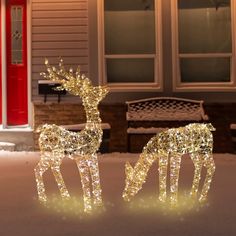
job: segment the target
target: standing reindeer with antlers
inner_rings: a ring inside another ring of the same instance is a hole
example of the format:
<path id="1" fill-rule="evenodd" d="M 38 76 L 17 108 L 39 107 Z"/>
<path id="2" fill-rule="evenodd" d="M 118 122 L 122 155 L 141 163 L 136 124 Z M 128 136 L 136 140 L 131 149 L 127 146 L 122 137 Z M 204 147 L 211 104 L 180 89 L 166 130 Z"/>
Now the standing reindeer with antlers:
<path id="1" fill-rule="evenodd" d="M 46 58 L 45 63 L 47 69 L 47 73 L 41 73 L 45 78 L 56 82 L 60 82 L 61 86 L 57 87 L 58 91 L 64 89 L 70 93 L 81 98 L 86 114 L 87 121 L 84 129 L 78 133 L 69 131 L 59 126 L 53 124 L 51 125 L 46 124 L 38 128 L 37 132 L 40 132 L 39 141 L 39 145 L 41 153 L 41 158 L 38 164 L 35 168 L 35 173 L 39 198 L 42 203 L 47 201 L 43 179 L 43 174 L 50 168 L 51 168 L 61 194 L 62 198 L 69 198 L 70 196 L 63 180 L 60 170 L 60 166 L 64 157 L 66 155 L 75 160 L 80 173 L 84 197 L 84 212 L 90 212 L 92 208 L 90 184 L 90 178 L 91 176 L 93 191 L 93 202 L 96 207 L 102 205 L 101 191 L 97 155 L 96 153 L 100 146 L 102 139 L 103 132 L 101 126 L 100 114 L 98 108 L 99 102 L 105 97 L 108 92 L 108 88 L 100 86 L 93 87 L 90 80 L 83 75 L 81 76 L 79 66 L 74 76 L 73 70 L 71 69 L 67 72 L 66 72 L 61 58 L 59 65 L 59 70 L 50 66 Z"/>

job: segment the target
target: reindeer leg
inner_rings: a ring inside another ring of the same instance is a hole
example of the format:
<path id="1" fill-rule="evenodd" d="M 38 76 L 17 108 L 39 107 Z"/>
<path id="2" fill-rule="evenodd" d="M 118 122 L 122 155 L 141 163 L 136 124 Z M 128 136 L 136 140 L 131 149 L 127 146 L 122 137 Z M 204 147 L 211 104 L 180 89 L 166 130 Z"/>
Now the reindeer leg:
<path id="1" fill-rule="evenodd" d="M 45 192 L 45 188 L 43 180 L 43 176 L 44 172 L 48 169 L 50 165 L 48 160 L 43 158 L 44 156 L 44 154 L 41 154 L 41 159 L 37 165 L 34 169 L 37 186 L 38 196 L 40 202 L 44 203 L 48 200 L 47 199 Z"/>
<path id="2" fill-rule="evenodd" d="M 51 169 L 56 181 L 61 194 L 61 197 L 64 199 L 69 199 L 70 197 L 69 193 L 66 187 L 62 176 L 60 171 L 60 167 L 62 160 L 62 159 L 64 156 L 62 153 L 59 157 L 58 154 L 56 155 L 53 162 L 51 165 Z M 58 158 L 57 160 L 56 157 Z"/>
<path id="3" fill-rule="evenodd" d="M 190 195 L 191 197 L 195 198 L 197 196 L 199 185 L 201 174 L 201 173 L 203 162 L 201 158 L 200 154 L 196 153 L 192 153 L 191 155 L 190 153 L 190 156 L 193 162 L 195 170 L 194 171 L 194 177 L 191 190 Z"/>
<path id="4" fill-rule="evenodd" d="M 204 202 L 206 200 L 207 196 L 209 190 L 213 175 L 214 175 L 215 169 L 215 164 L 213 158 L 212 153 L 208 154 L 205 154 L 204 159 L 204 165 L 207 169 L 207 172 L 203 187 L 201 195 L 199 199 L 200 202 Z"/>
<path id="5" fill-rule="evenodd" d="M 90 172 L 92 181 L 94 204 L 96 206 L 100 206 L 102 205 L 102 201 L 101 192 L 102 192 L 100 184 L 99 169 L 98 165 L 97 154 L 93 154 L 95 155 L 92 155 L 90 165 Z"/>
<path id="6" fill-rule="evenodd" d="M 181 156 L 179 155 L 174 155 L 176 156 L 171 156 L 170 161 L 170 200 L 172 205 L 175 205 L 177 203 L 178 187 L 179 174 L 181 161 Z"/>
<path id="7" fill-rule="evenodd" d="M 165 202 L 166 200 L 166 187 L 167 173 L 168 157 L 168 155 L 163 155 L 165 156 L 160 156 L 159 159 L 159 199 L 161 202 Z"/>
<path id="8" fill-rule="evenodd" d="M 78 167 L 80 173 L 82 186 L 84 197 L 84 211 L 88 213 L 91 212 L 92 208 L 91 203 L 91 196 L 90 187 L 89 170 L 89 165 L 87 161 L 83 156 L 83 159 L 80 159 L 76 160 L 76 163 Z"/>

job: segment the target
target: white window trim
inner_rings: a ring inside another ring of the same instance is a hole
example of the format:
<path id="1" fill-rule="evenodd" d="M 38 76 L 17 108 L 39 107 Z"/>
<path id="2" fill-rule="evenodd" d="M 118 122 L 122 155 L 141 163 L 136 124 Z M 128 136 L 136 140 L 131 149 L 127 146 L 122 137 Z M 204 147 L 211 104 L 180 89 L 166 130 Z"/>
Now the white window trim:
<path id="1" fill-rule="evenodd" d="M 6 66 L 7 68 L 6 61 L 6 48 L 6 19 L 5 21 L 6 15 L 6 0 L 2 0 L 0 1 L 1 7 L 1 28 L 2 30 L 1 35 L 2 49 L 1 53 L 2 61 L 2 124 L 0 128 L 1 132 L 3 130 L 16 131 L 14 130 L 21 131 L 25 131 L 23 130 L 31 131 L 33 126 L 33 107 L 31 99 L 31 93 L 32 95 L 31 88 L 31 35 L 31 0 L 27 0 L 26 2 L 27 6 L 27 83 L 28 89 L 27 93 L 28 97 L 28 125 L 18 126 L 8 126 L 7 123 L 7 108 L 6 79 L 7 81 L 6 74 Z"/>
<path id="2" fill-rule="evenodd" d="M 98 55 L 99 61 L 98 59 L 99 73 L 99 83 L 102 85 L 108 85 L 111 90 L 115 92 L 124 91 L 163 91 L 163 82 L 162 59 L 162 31 L 161 0 L 155 0 L 155 10 L 156 44 L 156 54 L 137 54 L 131 55 L 133 54 L 125 55 L 105 55 L 105 50 L 104 27 L 104 0 L 98 0 Z M 108 83 L 106 76 L 106 64 L 105 62 L 106 58 L 154 58 L 154 69 L 155 81 L 150 83 Z"/>
<path id="3" fill-rule="evenodd" d="M 171 0 L 171 9 L 172 43 L 172 63 L 173 73 L 172 77 L 173 85 L 173 92 L 184 92 L 197 91 L 195 92 L 204 91 L 236 91 L 236 65 L 235 67 L 236 59 L 236 54 L 235 56 L 236 48 L 236 28 L 235 30 L 236 24 L 236 0 L 231 0 L 231 19 L 232 41 L 232 53 L 218 53 L 196 54 L 179 54 L 178 25 L 178 0 Z M 201 83 L 203 82 L 195 83 L 191 83 L 181 82 L 180 69 L 179 65 L 181 64 L 179 59 L 185 57 L 183 58 L 213 57 L 231 57 L 231 75 L 230 82 L 213 82 Z"/>

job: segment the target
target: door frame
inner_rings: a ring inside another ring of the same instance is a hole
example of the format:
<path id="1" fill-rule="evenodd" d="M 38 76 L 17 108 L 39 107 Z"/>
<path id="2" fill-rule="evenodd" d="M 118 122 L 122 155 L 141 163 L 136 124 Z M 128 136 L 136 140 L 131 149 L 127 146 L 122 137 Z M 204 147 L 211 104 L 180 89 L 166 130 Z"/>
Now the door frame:
<path id="1" fill-rule="evenodd" d="M 20 128 L 24 129 L 26 128 L 25 124 L 24 126 L 7 126 L 7 88 L 6 86 L 7 82 L 7 78 L 6 74 L 7 70 L 6 58 L 7 60 L 6 53 L 6 1 L 8 0 L 0 0 L 1 6 L 1 36 L 2 50 L 1 54 L 2 64 L 2 122 L 1 129 Z M 32 94 L 32 85 L 31 78 L 32 76 L 31 71 L 32 71 L 31 66 L 32 66 L 31 59 L 31 49 L 32 45 L 31 40 L 32 40 L 31 21 L 31 0 L 26 0 L 27 12 L 26 11 L 27 23 L 26 21 L 27 27 L 27 88 L 28 110 L 28 123 L 27 128 L 32 128 L 33 126 L 33 111 L 32 98 L 31 100 Z"/>
<path id="2" fill-rule="evenodd" d="M 0 96 L 0 117 L 1 115 L 0 119 L 0 123 L 2 123 L 2 37 L 1 39 L 2 31 L 2 20 L 1 3 L 0 5 L 0 89 L 1 87 Z"/>

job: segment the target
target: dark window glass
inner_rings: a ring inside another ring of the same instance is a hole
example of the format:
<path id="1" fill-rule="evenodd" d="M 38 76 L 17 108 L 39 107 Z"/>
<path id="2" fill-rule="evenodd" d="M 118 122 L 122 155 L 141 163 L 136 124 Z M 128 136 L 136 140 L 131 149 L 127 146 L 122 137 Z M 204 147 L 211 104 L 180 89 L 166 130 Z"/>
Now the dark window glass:
<path id="1" fill-rule="evenodd" d="M 155 54 L 155 19 L 154 4 L 154 0 L 104 0 L 105 8 L 104 16 L 105 38 L 105 54 L 109 55 L 112 54 Z"/>
<path id="2" fill-rule="evenodd" d="M 231 53 L 232 49 L 231 21 L 231 11 L 230 0 L 180 0 L 178 1 L 179 43 L 179 53 Z"/>
<path id="3" fill-rule="evenodd" d="M 184 82 L 230 82 L 230 58 L 182 58 L 180 59 L 181 81 Z"/>
<path id="4" fill-rule="evenodd" d="M 107 82 L 110 83 L 136 83 L 134 82 L 140 83 L 153 82 L 154 80 L 154 59 L 107 59 L 106 63 L 107 69 Z"/>

